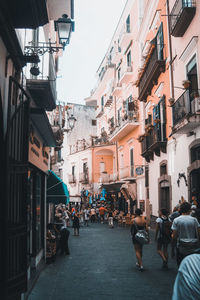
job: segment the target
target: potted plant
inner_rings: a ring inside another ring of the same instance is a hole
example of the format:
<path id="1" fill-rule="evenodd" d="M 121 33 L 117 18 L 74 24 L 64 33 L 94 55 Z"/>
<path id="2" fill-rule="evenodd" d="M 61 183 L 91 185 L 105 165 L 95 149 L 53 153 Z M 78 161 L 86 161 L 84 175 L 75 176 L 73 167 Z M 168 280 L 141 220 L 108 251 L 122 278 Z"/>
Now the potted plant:
<path id="1" fill-rule="evenodd" d="M 154 122 L 155 123 L 157 124 L 160 123 L 160 119 L 155 119 Z"/>
<path id="2" fill-rule="evenodd" d="M 175 99 L 174 98 L 169 98 L 168 101 L 171 107 L 174 103 L 175 101 Z"/>
<path id="3" fill-rule="evenodd" d="M 189 80 L 184 80 L 183 79 L 182 84 L 185 89 L 188 89 L 191 83 Z"/>
<path id="4" fill-rule="evenodd" d="M 141 142 L 144 140 L 145 136 L 144 134 L 140 135 L 139 135 L 137 139 L 140 143 Z"/>

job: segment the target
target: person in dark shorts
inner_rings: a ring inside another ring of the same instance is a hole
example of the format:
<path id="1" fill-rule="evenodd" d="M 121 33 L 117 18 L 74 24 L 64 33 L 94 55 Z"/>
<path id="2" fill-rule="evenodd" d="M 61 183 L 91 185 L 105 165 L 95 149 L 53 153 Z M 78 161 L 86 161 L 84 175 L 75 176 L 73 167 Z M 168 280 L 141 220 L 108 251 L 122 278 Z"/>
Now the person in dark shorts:
<path id="1" fill-rule="evenodd" d="M 142 216 L 142 212 L 139 208 L 135 210 L 135 215 L 134 222 L 131 227 L 131 229 L 132 241 L 135 249 L 136 257 L 137 260 L 136 265 L 139 269 L 141 272 L 144 268 L 143 267 L 142 259 L 143 251 L 143 245 L 136 240 L 135 238 L 135 234 L 136 234 L 138 230 L 146 230 L 148 234 L 148 228 L 146 220 L 146 218 Z"/>
<path id="2" fill-rule="evenodd" d="M 76 213 L 75 213 L 73 217 L 73 222 L 74 234 L 75 236 L 79 236 L 79 230 L 80 226 L 79 219 Z"/>
<path id="3" fill-rule="evenodd" d="M 172 224 L 168 217 L 168 211 L 164 208 L 159 211 L 159 216 L 156 220 L 156 228 L 155 241 L 157 241 L 157 251 L 160 256 L 161 256 L 163 263 L 163 268 L 167 268 L 168 266 L 168 246 L 171 241 L 171 226 Z"/>
<path id="4" fill-rule="evenodd" d="M 70 233 L 70 231 L 64 226 L 62 226 L 60 232 L 60 246 L 61 254 L 60 252 L 61 256 L 63 254 L 68 255 L 70 254 L 68 245 L 68 241 Z"/>

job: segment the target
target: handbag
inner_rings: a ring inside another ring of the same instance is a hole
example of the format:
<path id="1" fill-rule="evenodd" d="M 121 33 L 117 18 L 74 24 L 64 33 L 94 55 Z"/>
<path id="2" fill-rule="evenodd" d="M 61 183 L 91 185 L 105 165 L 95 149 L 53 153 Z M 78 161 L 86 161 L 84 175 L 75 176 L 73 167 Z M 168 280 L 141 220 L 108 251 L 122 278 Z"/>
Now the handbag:
<path id="1" fill-rule="evenodd" d="M 138 230 L 138 228 L 136 224 L 137 223 L 134 223 L 137 230 L 137 233 L 135 235 L 135 240 L 139 242 L 141 245 L 148 244 L 149 242 L 149 237 L 147 231 L 144 229 Z"/>
<path id="2" fill-rule="evenodd" d="M 193 254 L 196 253 L 200 253 L 200 243 L 199 239 L 194 239 L 190 240 L 184 239 L 180 239 L 178 243 L 178 249 L 180 253 L 181 254 L 186 256 L 187 255 Z"/>

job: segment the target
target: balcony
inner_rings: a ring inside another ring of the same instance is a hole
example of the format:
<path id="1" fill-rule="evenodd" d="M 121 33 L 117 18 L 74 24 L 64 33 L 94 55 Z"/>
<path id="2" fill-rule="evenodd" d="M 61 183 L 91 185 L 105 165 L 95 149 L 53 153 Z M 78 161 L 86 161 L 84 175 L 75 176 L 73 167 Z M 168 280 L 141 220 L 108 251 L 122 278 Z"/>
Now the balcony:
<path id="1" fill-rule="evenodd" d="M 10 19 L 15 29 L 16 28 L 26 28 L 35 29 L 40 26 L 42 26 L 48 23 L 49 22 L 48 17 L 46 0 L 22 0 L 18 1 L 8 0 L 3 0 L 4 4 L 4 8 L 5 6 L 9 12 L 10 16 Z"/>
<path id="2" fill-rule="evenodd" d="M 172 134 L 177 133 L 179 134 L 188 133 L 192 131 L 197 127 L 199 126 L 200 118 L 200 97 L 195 97 L 197 98 L 192 99 L 188 90 L 186 90 L 176 101 L 172 107 L 172 111 L 173 123 Z"/>
<path id="3" fill-rule="evenodd" d="M 126 46 L 129 41 L 130 43 L 132 36 L 131 29 L 129 24 L 124 24 L 119 35 L 119 44 L 123 46 Z"/>
<path id="4" fill-rule="evenodd" d="M 151 94 L 151 91 L 154 85 L 157 84 L 158 78 L 163 71 L 164 73 L 165 67 L 165 61 L 163 58 L 163 53 L 158 53 L 156 45 L 152 45 L 149 56 L 146 61 L 145 66 L 140 76 L 137 83 L 137 87 L 139 87 L 139 100 L 147 102 L 146 101 L 147 96 Z"/>
<path id="5" fill-rule="evenodd" d="M 196 11 L 196 1 L 192 0 L 186 1 L 181 0 L 177 0 L 174 5 L 172 10 L 170 14 L 170 27 L 171 35 L 175 37 L 182 37 L 186 31 L 195 15 Z"/>
<path id="6" fill-rule="evenodd" d="M 68 174 L 68 182 L 71 184 L 76 183 L 76 179 L 74 174 Z"/>
<path id="7" fill-rule="evenodd" d="M 89 182 L 89 177 L 88 172 L 82 172 L 84 173 L 80 173 L 79 176 L 79 182 L 83 184 L 88 184 Z"/>
<path id="8" fill-rule="evenodd" d="M 121 75 L 120 80 L 119 80 L 121 84 L 126 83 L 130 83 L 131 80 L 132 82 L 133 78 L 133 71 L 132 66 L 129 66 L 125 65 L 121 70 Z"/>
<path id="9" fill-rule="evenodd" d="M 100 108 L 97 112 L 96 118 L 100 118 L 104 113 L 104 109 L 102 106 L 101 109 Z"/>
<path id="10" fill-rule="evenodd" d="M 134 166 L 127 166 L 129 167 L 120 168 L 119 171 L 119 177 L 121 181 L 121 179 L 126 180 L 134 180 L 135 178 L 134 170 Z"/>
<path id="11" fill-rule="evenodd" d="M 106 107 L 110 107 L 112 105 L 113 101 L 113 97 L 112 96 L 108 96 L 105 100 L 105 102 L 104 106 Z"/>
<path id="12" fill-rule="evenodd" d="M 163 151 L 161 152 L 166 153 L 166 149 L 167 141 L 165 137 L 165 134 L 166 126 L 163 122 L 163 124 L 156 124 L 151 132 L 146 136 L 145 135 L 143 141 L 141 141 L 141 147 L 142 153 L 141 155 L 145 158 L 147 162 L 151 162 L 149 161 L 154 159 L 153 158 L 154 153 L 158 156 L 160 156 L 160 151 Z"/>
<path id="13" fill-rule="evenodd" d="M 104 183 L 102 184 L 114 182 L 117 180 L 117 174 L 115 173 L 110 174 L 104 173 L 102 173 L 100 174 L 99 183 Z"/>
<path id="14" fill-rule="evenodd" d="M 113 96 L 119 96 L 122 91 L 122 84 L 118 82 L 114 88 L 113 89 L 113 94 L 112 92 Z"/>
<path id="15" fill-rule="evenodd" d="M 27 87 L 34 101 L 38 107 L 43 108 L 48 111 L 51 111 L 56 108 L 56 78 L 55 67 L 53 57 L 51 54 L 46 53 L 46 54 L 42 56 L 42 60 L 38 66 L 39 66 L 40 71 L 40 75 L 36 77 L 35 75 L 33 79 L 27 79 Z"/>
<path id="16" fill-rule="evenodd" d="M 128 112 L 127 119 L 122 119 L 121 123 L 120 125 L 115 127 L 115 129 L 111 135 L 110 134 L 109 141 L 111 142 L 115 142 L 120 140 L 136 128 L 139 124 L 138 113 L 133 111 L 134 112 Z"/>

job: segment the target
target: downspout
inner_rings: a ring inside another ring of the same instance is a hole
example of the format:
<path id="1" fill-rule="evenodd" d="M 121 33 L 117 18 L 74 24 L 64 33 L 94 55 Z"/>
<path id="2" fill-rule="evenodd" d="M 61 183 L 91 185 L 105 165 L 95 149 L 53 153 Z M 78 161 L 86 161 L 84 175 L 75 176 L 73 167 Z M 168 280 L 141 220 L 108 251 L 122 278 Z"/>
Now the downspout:
<path id="1" fill-rule="evenodd" d="M 119 180 L 119 168 L 118 153 L 118 142 L 114 143 L 116 144 L 116 159 L 117 175 L 117 180 Z M 116 99 L 116 95 L 114 98 L 114 108 L 115 112 L 114 110 L 115 116 L 114 115 L 115 120 L 115 125 L 117 122 L 117 114 Z M 115 69 L 114 76 L 115 82 L 116 84 L 116 67 Z"/>

